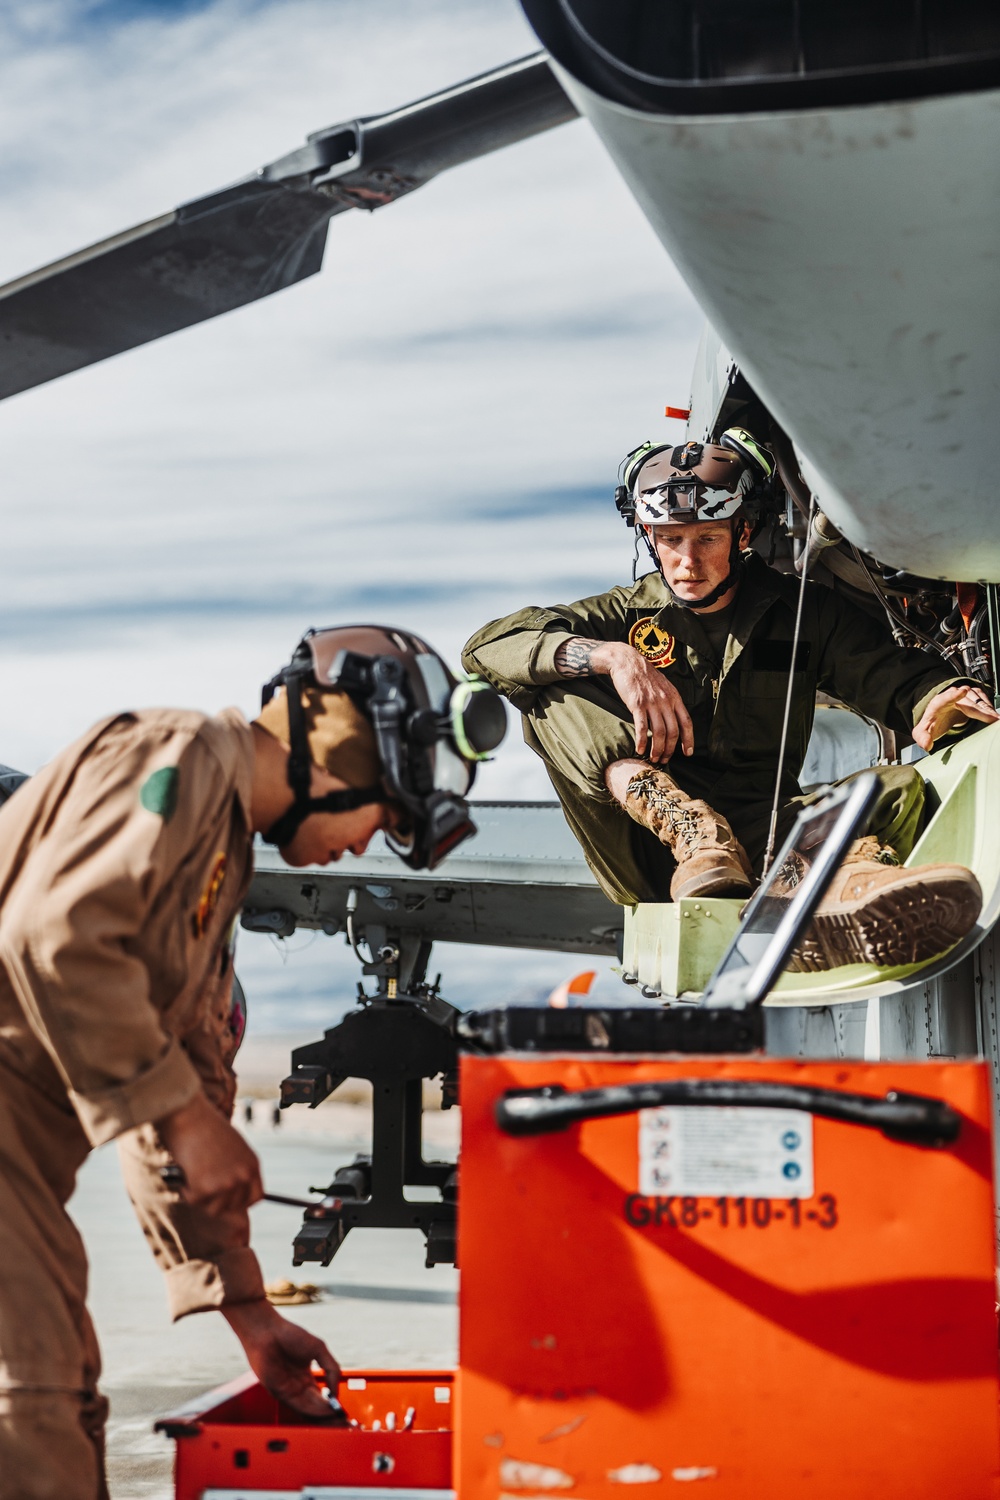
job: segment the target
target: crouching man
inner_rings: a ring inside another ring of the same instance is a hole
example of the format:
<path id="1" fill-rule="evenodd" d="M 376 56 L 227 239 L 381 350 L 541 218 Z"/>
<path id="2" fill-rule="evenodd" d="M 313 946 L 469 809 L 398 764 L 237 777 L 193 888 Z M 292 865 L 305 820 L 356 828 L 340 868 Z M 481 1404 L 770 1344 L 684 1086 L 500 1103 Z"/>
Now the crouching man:
<path id="1" fill-rule="evenodd" d="M 644 445 L 626 458 L 617 503 L 642 533 L 656 569 L 638 581 L 564 607 L 528 608 L 484 627 L 466 643 L 463 664 L 486 677 L 522 711 L 525 741 L 539 754 L 596 878 L 611 900 L 624 904 L 697 896 L 746 896 L 762 871 L 778 769 L 787 683 L 792 674 L 793 694 L 779 798 L 778 848 L 793 823 L 818 689 L 897 731 L 908 731 L 924 749 L 971 718 L 989 723 L 998 717 L 981 686 L 957 678 L 942 659 L 896 646 L 888 629 L 825 587 L 806 584 L 798 646 L 792 659 L 799 580 L 776 573 L 751 551 L 749 510 L 774 469 L 771 455 L 743 429 L 731 429 L 716 444 Z M 924 783 L 912 767 L 881 769 L 882 792 L 866 838 L 856 844 L 814 921 L 802 960 L 816 969 L 856 961 L 890 964 L 917 962 L 949 947 L 973 926 L 982 898 L 973 873 L 953 864 L 901 870 L 920 830 Z M 782 871 L 790 890 L 802 869 Z"/>
<path id="2" fill-rule="evenodd" d="M 82 1242 L 65 1209 L 89 1149 L 117 1138 L 130 1194 L 165 1275 L 173 1318 L 218 1307 L 240 1340 L 252 1369 L 273 1394 L 307 1415 L 329 1415 L 309 1367 L 316 1361 L 333 1387 L 340 1371 L 327 1346 L 269 1306 L 249 1239 L 248 1209 L 263 1193 L 257 1157 L 229 1122 L 235 1091 L 232 944 L 234 926 L 252 874 L 252 840 L 259 832 L 295 867 L 362 853 L 377 829 L 413 867 L 431 866 L 471 831 L 466 802 L 485 703 L 460 690 L 437 654 L 415 637 L 370 626 L 311 632 L 268 688 L 269 700 L 253 724 L 231 709 L 214 718 L 182 709 L 122 713 L 97 725 L 14 794 L 0 813 L 0 1492 L 2 1500 L 97 1500 L 107 1494 L 102 1456 L 106 1403 L 98 1391 L 99 1351 L 86 1304 L 87 1265 Z M 181 1195 L 166 1189 L 159 1170 L 172 1162 L 187 1182 Z"/>

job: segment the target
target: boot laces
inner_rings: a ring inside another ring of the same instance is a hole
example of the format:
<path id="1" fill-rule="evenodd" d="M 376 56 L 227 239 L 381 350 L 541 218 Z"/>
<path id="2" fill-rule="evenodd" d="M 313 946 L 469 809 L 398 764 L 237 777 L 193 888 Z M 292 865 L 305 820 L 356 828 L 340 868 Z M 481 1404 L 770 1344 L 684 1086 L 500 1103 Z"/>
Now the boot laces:
<path id="1" fill-rule="evenodd" d="M 899 867 L 901 862 L 894 849 L 888 845 L 882 845 L 875 835 L 867 835 L 853 844 L 844 859 L 844 866 L 866 860 L 890 867 Z"/>
<path id="2" fill-rule="evenodd" d="M 692 850 L 703 837 L 705 832 L 699 827 L 701 820 L 688 797 L 678 789 L 670 789 L 658 786 L 649 774 L 634 778 L 627 791 L 642 798 L 650 811 L 663 818 L 671 836 L 680 840 Z"/>
<path id="3" fill-rule="evenodd" d="M 801 882 L 804 869 L 804 863 L 792 854 L 785 859 L 773 877 L 775 884 L 781 884 L 791 889 L 797 887 Z"/>
<path id="4" fill-rule="evenodd" d="M 704 837 L 704 830 L 699 827 L 700 819 L 690 806 L 679 806 L 672 798 L 664 797 L 662 805 L 672 834 L 692 848 Z"/>

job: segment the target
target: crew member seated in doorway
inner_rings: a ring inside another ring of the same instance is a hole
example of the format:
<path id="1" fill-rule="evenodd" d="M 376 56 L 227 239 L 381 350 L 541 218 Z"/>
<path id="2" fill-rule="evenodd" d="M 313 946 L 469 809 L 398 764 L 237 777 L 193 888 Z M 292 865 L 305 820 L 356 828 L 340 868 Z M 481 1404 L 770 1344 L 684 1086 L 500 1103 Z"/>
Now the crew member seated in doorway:
<path id="1" fill-rule="evenodd" d="M 714 443 L 644 444 L 624 460 L 616 503 L 640 530 L 655 568 L 640 580 L 566 606 L 531 607 L 486 625 L 466 643 L 463 664 L 491 681 L 522 712 L 525 741 L 541 758 L 598 883 L 621 905 L 702 896 L 746 897 L 763 869 L 775 792 L 788 674 L 793 673 L 792 702 L 779 792 L 778 847 L 787 835 L 803 798 L 797 778 L 804 760 L 819 689 L 926 748 L 970 720 L 992 723 L 998 716 L 980 684 L 957 678 L 944 660 L 896 645 L 888 629 L 827 588 L 807 583 L 794 669 L 792 649 L 800 581 L 772 570 L 750 547 L 755 502 L 774 471 L 771 453 L 744 429 L 732 428 Z M 852 846 L 795 960 L 798 966 L 819 969 L 860 961 L 889 965 L 922 961 L 949 947 L 972 928 L 981 907 L 981 893 L 973 872 L 953 864 L 900 869 L 920 831 L 925 785 L 913 767 L 880 767 L 881 793 L 866 837 Z M 803 872 L 790 865 L 779 873 L 789 893 Z"/>

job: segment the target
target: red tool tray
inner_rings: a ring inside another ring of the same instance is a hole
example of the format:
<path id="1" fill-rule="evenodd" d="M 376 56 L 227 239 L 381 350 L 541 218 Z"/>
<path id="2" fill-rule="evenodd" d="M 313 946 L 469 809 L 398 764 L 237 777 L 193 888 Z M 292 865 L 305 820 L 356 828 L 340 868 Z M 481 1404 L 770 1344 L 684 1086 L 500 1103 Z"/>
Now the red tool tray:
<path id="1" fill-rule="evenodd" d="M 319 1487 L 383 1490 L 452 1491 L 452 1419 L 453 1371 L 388 1371 L 346 1370 L 337 1393 L 349 1417 L 360 1425 L 349 1429 L 311 1421 L 279 1403 L 249 1374 L 212 1391 L 158 1421 L 155 1428 L 176 1440 L 175 1500 L 200 1500 L 206 1489 L 248 1495 L 261 1491 L 289 1493 Z"/>

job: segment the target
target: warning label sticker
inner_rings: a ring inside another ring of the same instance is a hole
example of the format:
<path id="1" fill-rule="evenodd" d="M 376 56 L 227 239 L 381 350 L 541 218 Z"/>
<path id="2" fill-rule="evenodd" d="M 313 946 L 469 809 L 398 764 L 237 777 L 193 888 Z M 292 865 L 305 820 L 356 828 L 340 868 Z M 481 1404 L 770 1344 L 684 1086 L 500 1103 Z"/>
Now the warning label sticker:
<path id="1" fill-rule="evenodd" d="M 646 1195 L 739 1196 L 806 1199 L 814 1194 L 812 1116 L 805 1112 L 763 1108 L 676 1106 L 639 1111 L 639 1192 Z"/>

